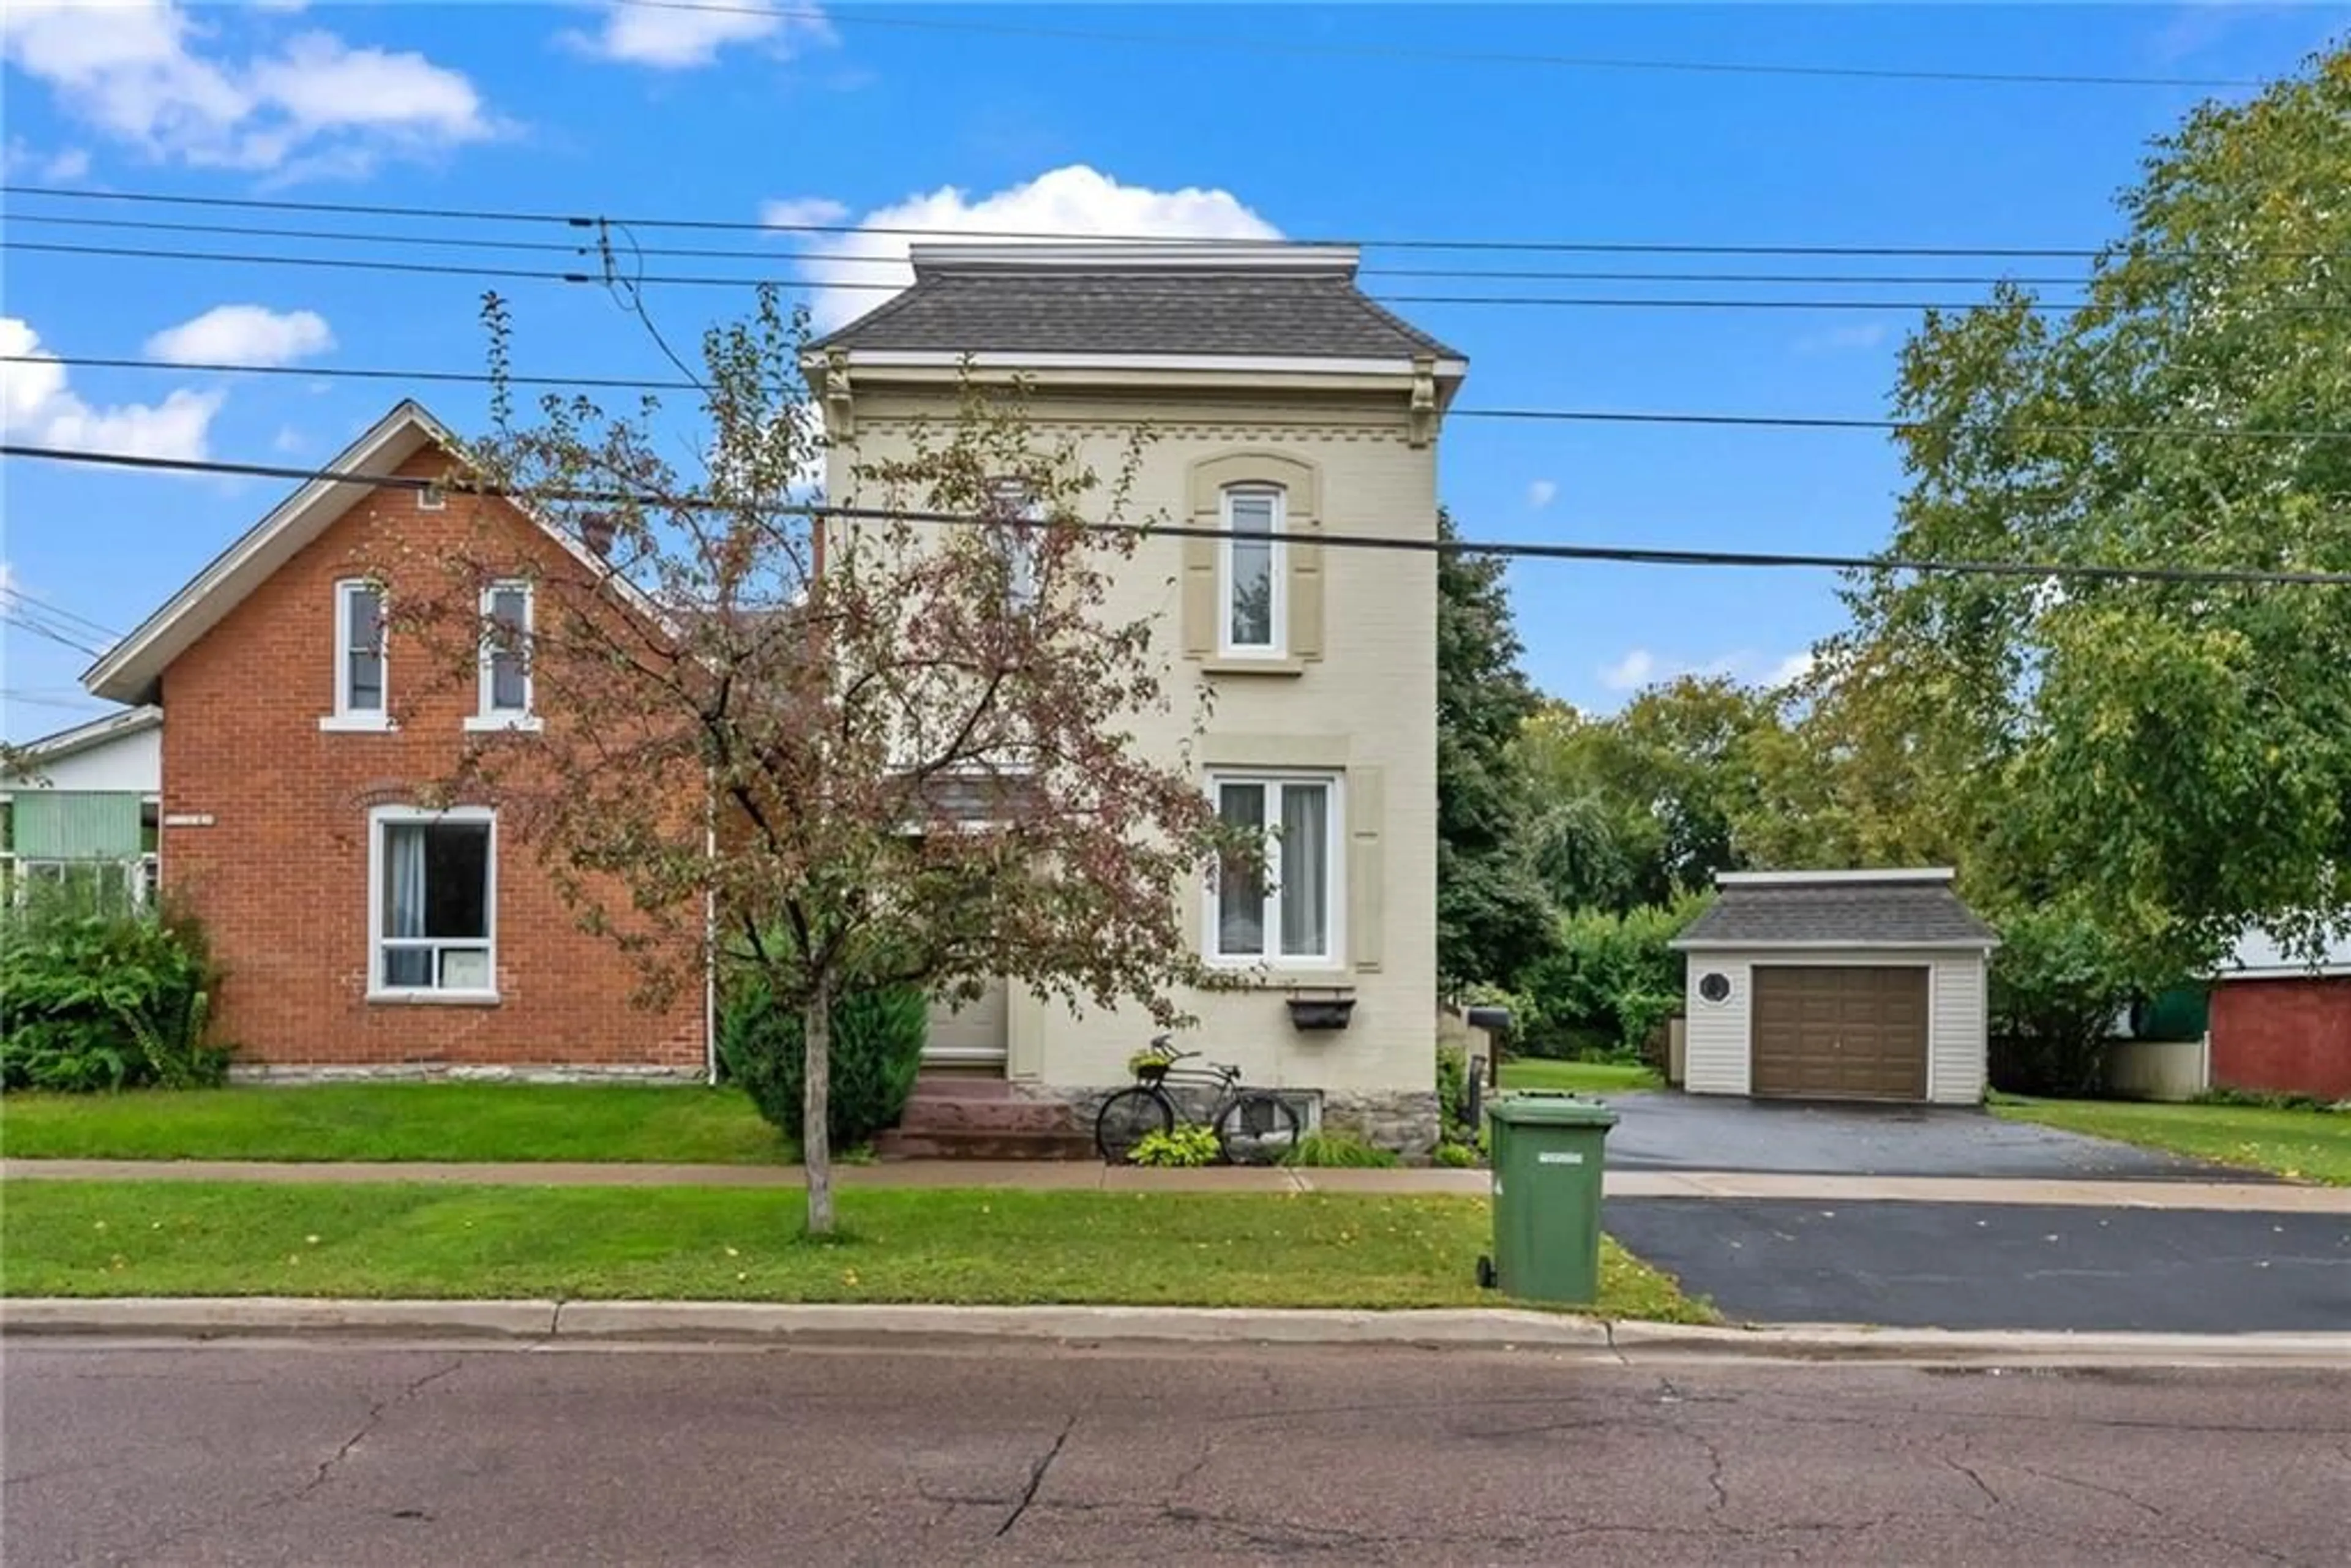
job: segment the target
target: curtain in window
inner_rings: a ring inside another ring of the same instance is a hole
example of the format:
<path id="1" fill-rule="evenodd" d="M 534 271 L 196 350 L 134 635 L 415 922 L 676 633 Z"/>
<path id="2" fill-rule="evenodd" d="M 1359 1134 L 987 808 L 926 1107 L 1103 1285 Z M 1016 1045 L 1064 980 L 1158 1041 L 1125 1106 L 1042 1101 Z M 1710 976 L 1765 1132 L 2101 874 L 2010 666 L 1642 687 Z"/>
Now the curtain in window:
<path id="1" fill-rule="evenodd" d="M 1246 866 L 1228 863 L 1219 868 L 1217 952 L 1234 956 L 1263 954 L 1265 888 L 1263 878 Z M 1226 825 L 1251 830 L 1260 834 L 1267 824 L 1263 785 L 1232 784 L 1219 789 L 1218 813 Z"/>
<path id="2" fill-rule="evenodd" d="M 418 938 L 426 936 L 426 858 L 428 826 L 423 823 L 392 823 L 385 826 L 387 863 L 385 933 L 388 937 Z M 393 987 L 424 987 L 433 984 L 433 954 L 430 948 L 392 947 L 385 952 L 385 984 Z"/>
<path id="3" fill-rule="evenodd" d="M 1329 872 L 1328 840 L 1328 789 L 1322 785 L 1291 783 L 1281 789 L 1280 881 L 1279 890 L 1281 954 L 1292 956 L 1318 956 L 1327 952 Z"/>

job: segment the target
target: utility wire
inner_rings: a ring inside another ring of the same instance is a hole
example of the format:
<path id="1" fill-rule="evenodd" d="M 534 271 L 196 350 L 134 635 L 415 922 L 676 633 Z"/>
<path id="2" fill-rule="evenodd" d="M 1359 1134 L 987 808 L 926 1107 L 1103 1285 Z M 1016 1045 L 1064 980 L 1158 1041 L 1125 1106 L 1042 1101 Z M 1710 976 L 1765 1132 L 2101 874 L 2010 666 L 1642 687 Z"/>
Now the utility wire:
<path id="1" fill-rule="evenodd" d="M 1803 553 L 1668 549 L 1626 546 L 1426 538 L 1343 533 L 1280 531 L 1273 538 L 1323 549 L 1661 566 L 1892 571 L 2024 579 L 2220 585 L 2351 586 L 2351 572 L 2321 572 L 2258 569 L 2092 565 Z M 197 473 L 345 484 L 413 492 L 425 489 L 572 504 L 637 505 L 669 510 L 726 511 L 727 505 L 695 497 L 608 490 L 551 489 L 517 492 L 489 484 L 468 485 L 319 467 L 172 458 L 0 442 L 0 456 L 163 472 Z M 989 528 L 1017 526 L 999 514 L 933 511 L 810 503 L 762 508 L 778 516 Z M 1147 522 L 1088 521 L 1086 530 L 1113 535 L 1219 539 L 1230 537 L 1222 528 Z"/>
<path id="2" fill-rule="evenodd" d="M 862 8 L 848 13 L 712 0 L 614 0 L 631 8 L 725 15 L 760 16 L 831 26 L 887 27 L 1114 44 L 1126 47 L 1197 48 L 1297 56 L 1323 56 L 1451 64 L 1518 66 L 1609 72 L 1662 73 L 1979 85 L 2221 89 L 2256 89 L 2267 84 L 2256 78 L 2047 72 L 2001 72 L 1926 68 L 1870 67 L 1454 49 L 1364 42 L 1328 42 L 1255 37 L 1234 33 L 1170 34 L 1049 25 L 883 15 Z"/>
<path id="3" fill-rule="evenodd" d="M 120 633 L 93 620 L 14 585 L 0 589 L 0 594 L 46 617 L 109 640 L 118 640 Z"/>
<path id="4" fill-rule="evenodd" d="M 589 231 L 600 221 L 624 223 L 640 231 L 683 230 L 764 234 L 874 235 L 949 241 L 1001 240 L 1116 245 L 1219 246 L 1237 243 L 1230 238 L 1139 234 L 1073 235 L 1064 231 L 941 228 L 926 226 L 695 218 L 463 208 L 270 198 L 195 195 L 152 191 L 103 190 L 4 183 L 0 194 L 205 208 L 355 215 L 452 222 L 554 225 Z M 1668 242 L 1502 238 L 1452 239 L 1416 237 L 1268 240 L 1263 244 L 1287 246 L 1344 245 L 1376 250 L 1768 256 L 2096 260 L 2112 247 L 2001 246 Z M 2244 252 L 2246 257 L 2351 259 L 2342 251 L 2287 249 Z M 2197 252 L 2145 252 L 2144 255 L 2194 259 Z"/>
<path id="5" fill-rule="evenodd" d="M 1365 297 L 1387 304 L 1443 305 L 1542 308 L 1797 311 L 1801 310 L 1966 312 L 1983 301 L 1916 301 L 1873 299 L 1670 298 L 1373 293 Z M 0 251 L 96 256 L 138 259 L 205 262 L 604 285 L 602 271 L 489 267 L 346 257 L 321 257 L 76 245 L 9 239 L 0 240 Z M 768 285 L 793 290 L 841 289 L 895 294 L 904 291 L 905 284 L 874 281 L 810 282 L 801 279 L 747 277 L 643 275 L 632 280 L 638 286 L 754 287 Z M 2351 311 L 2351 304 L 2289 304 L 2257 307 L 2260 311 L 2287 313 Z M 2025 308 L 2043 312 L 2080 309 L 2088 300 L 2031 300 Z"/>
<path id="6" fill-rule="evenodd" d="M 1875 432 L 1933 428 L 1938 422 L 1854 416 L 1802 415 L 1677 411 L 1637 411 L 1464 406 L 1447 409 L 1444 419 L 1544 423 Z M 493 385 L 501 379 L 488 372 L 379 368 L 241 364 L 225 361 L 188 361 L 57 354 L 43 351 L 0 354 L 0 363 L 53 363 L 77 368 L 336 379 L 420 384 Z M 2306 441 L 2351 439 L 2351 428 L 2153 424 L 2122 425 L 2094 423 L 2001 423 L 1995 427 L 2009 434 L 2050 436 Z M 704 391 L 701 382 L 660 376 L 508 374 L 506 384 L 521 387 L 649 391 Z M 1287 411 L 1292 404 L 1217 402 L 1219 410 Z"/>
<path id="7" fill-rule="evenodd" d="M 1357 276 L 1464 279 L 1884 286 L 1990 286 L 2001 283 L 2028 287 L 2082 287 L 2089 280 L 2080 274 L 2058 277 L 2004 274 L 1814 273 L 1394 267 L 1358 266 Z M 359 244 L 565 255 L 587 258 L 596 255 L 594 243 L 393 234 L 381 231 L 322 230 L 264 225 L 81 217 L 44 214 L 11 213 L 11 223 L 148 233 L 195 234 Z M 646 257 L 740 260 L 820 267 L 904 267 L 904 256 L 756 248 L 637 246 L 632 254 Z M 830 287 L 820 279 L 808 279 L 812 286 Z M 615 229 L 627 226 L 622 220 L 611 220 Z"/>
<path id="8" fill-rule="evenodd" d="M 85 654 L 95 657 L 103 655 L 104 650 L 78 638 L 68 635 L 34 618 L 20 613 L 12 609 L 0 609 L 0 622 Z"/>

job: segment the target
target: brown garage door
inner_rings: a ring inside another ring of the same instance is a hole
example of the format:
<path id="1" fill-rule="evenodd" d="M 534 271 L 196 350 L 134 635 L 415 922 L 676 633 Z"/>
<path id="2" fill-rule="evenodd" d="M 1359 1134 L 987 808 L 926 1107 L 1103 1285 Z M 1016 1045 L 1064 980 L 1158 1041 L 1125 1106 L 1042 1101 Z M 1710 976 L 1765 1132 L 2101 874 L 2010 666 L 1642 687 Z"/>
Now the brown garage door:
<path id="1" fill-rule="evenodd" d="M 1923 967 L 1757 967 L 1753 971 L 1751 1092 L 1758 1096 L 1923 1101 L 1927 1096 L 1928 970 Z"/>

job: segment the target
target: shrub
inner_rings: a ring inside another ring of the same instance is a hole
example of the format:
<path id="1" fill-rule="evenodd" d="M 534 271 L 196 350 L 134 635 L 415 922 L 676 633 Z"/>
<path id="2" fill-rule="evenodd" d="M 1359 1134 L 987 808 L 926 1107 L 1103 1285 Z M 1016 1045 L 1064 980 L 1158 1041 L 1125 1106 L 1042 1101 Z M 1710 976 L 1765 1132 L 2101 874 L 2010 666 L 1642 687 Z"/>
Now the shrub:
<path id="1" fill-rule="evenodd" d="M 2228 1086 L 2217 1086 L 2195 1096 L 2194 1103 L 2238 1107 L 2326 1113 L 2338 1112 L 2351 1105 L 2351 1101 L 2331 1103 L 2321 1097 L 2304 1092 L 2251 1090 Z"/>
<path id="2" fill-rule="evenodd" d="M 1389 1168 L 1401 1163 L 1395 1153 L 1372 1144 L 1360 1134 L 1349 1130 L 1329 1129 L 1302 1136 L 1280 1163 L 1292 1166 L 1335 1168 Z"/>
<path id="3" fill-rule="evenodd" d="M 1998 922 L 2002 942 L 1990 962 L 1991 1075 L 1994 1087 L 2014 1092 L 2064 1096 L 2093 1095 L 2102 1089 L 2110 1029 L 2132 997 L 2135 974 L 2122 943 L 2098 914 L 2057 904 L 2021 908 Z"/>
<path id="4" fill-rule="evenodd" d="M 1439 1134 L 1468 1125 L 1468 1061 L 1466 1051 L 1457 1046 L 1440 1046 L 1437 1053 L 1437 1088 L 1440 1111 Z"/>
<path id="5" fill-rule="evenodd" d="M 190 917 L 98 912 L 83 901 L 37 897 L 0 925 L 0 1088 L 84 1092 L 150 1086 L 175 1088 L 219 1084 L 225 1077 L 229 1051 L 207 1041 L 212 994 L 217 980 L 200 926 Z"/>
<path id="6" fill-rule="evenodd" d="M 897 1123 L 912 1091 L 927 1030 L 927 1001 L 921 991 L 903 985 L 850 993 L 835 1002 L 832 1014 L 827 1121 L 830 1142 L 835 1150 L 849 1150 Z M 802 1135 L 805 1055 L 803 1020 L 797 1013 L 775 1007 L 766 981 L 753 977 L 738 984 L 720 1017 L 720 1052 L 727 1075 L 747 1092 L 763 1116 L 789 1137 Z"/>
<path id="7" fill-rule="evenodd" d="M 1146 1134 L 1129 1150 L 1129 1161 L 1138 1166 L 1172 1168 L 1207 1166 L 1218 1163 L 1222 1153 L 1212 1127 L 1202 1124 L 1185 1124 L 1165 1132 L 1155 1130 Z"/>
<path id="8" fill-rule="evenodd" d="M 1682 1007 L 1684 961 L 1668 945 L 1706 905 L 1703 895 L 1692 895 L 1667 905 L 1642 906 L 1623 914 L 1594 910 L 1562 916 L 1557 951 L 1530 967 L 1520 978 L 1528 1010 L 1519 1026 L 1519 1047 L 1525 1054 L 1548 1056 L 1638 1055 L 1657 1026 Z"/>
<path id="9" fill-rule="evenodd" d="M 1432 1155 L 1433 1164 L 1439 1167 L 1458 1168 L 1475 1168 L 1483 1163 L 1478 1149 L 1461 1143 L 1447 1141 L 1437 1145 Z"/>

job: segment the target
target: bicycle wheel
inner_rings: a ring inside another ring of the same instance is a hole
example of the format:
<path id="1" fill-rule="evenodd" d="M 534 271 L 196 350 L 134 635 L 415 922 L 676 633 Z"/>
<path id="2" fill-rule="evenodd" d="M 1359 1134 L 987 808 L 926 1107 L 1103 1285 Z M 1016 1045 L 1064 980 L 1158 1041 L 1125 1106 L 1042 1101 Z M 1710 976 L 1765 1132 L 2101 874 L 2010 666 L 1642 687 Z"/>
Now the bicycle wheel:
<path id="1" fill-rule="evenodd" d="M 1239 1165 L 1277 1165 L 1297 1146 L 1304 1131 L 1298 1112 L 1290 1103 L 1273 1091 L 1243 1091 L 1219 1111 L 1215 1124 L 1215 1133 L 1227 1163 Z"/>
<path id="2" fill-rule="evenodd" d="M 1102 1104 L 1095 1123 L 1095 1145 L 1105 1162 L 1124 1163 L 1134 1145 L 1149 1134 L 1171 1132 L 1176 1121 L 1173 1107 L 1163 1093 L 1148 1088 L 1132 1087 L 1113 1094 Z"/>

